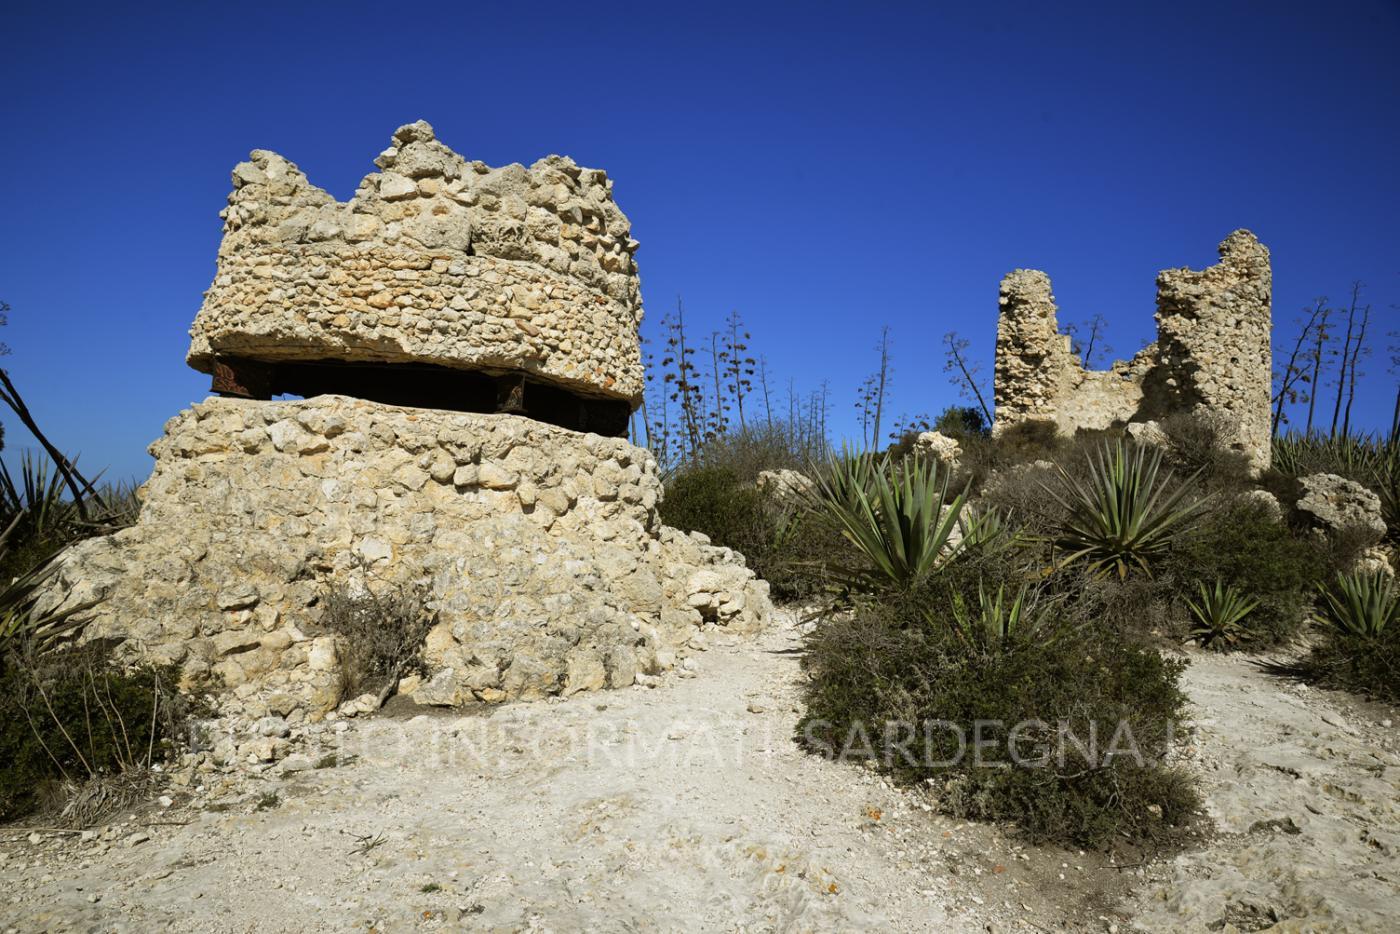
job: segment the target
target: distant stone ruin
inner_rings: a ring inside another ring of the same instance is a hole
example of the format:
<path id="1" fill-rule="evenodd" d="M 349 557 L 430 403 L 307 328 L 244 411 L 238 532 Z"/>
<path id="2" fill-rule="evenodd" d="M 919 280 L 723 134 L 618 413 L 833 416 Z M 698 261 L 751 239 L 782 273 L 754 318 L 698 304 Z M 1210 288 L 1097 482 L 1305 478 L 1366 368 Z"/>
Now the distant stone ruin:
<path id="1" fill-rule="evenodd" d="M 187 678 L 214 675 L 235 711 L 320 714 L 347 703 L 339 658 L 345 645 L 318 623 L 328 586 L 357 590 L 408 582 L 427 586 L 437 621 L 426 640 L 427 677 L 404 679 L 400 691 L 425 704 L 490 702 L 631 685 L 672 667 L 716 630 L 748 632 L 769 612 L 768 590 L 733 552 L 661 525 L 656 508 L 663 491 L 652 454 L 620 438 L 642 389 L 638 328 L 642 313 L 630 230 L 604 174 L 559 157 L 497 169 L 462 160 L 422 122 L 400 128 L 350 203 L 337 203 L 284 158 L 261 150 L 235 169 L 217 275 L 193 327 L 189 363 L 213 375 L 214 397 L 175 417 L 151 450 L 157 461 L 136 526 L 77 546 L 67 554 L 52 598 L 69 606 L 90 604 L 88 636 L 116 638 L 133 655 L 182 664 Z M 306 396 L 305 401 L 271 401 L 283 392 Z"/>
<path id="2" fill-rule="evenodd" d="M 1154 421 L 1175 413 L 1192 412 L 1214 421 L 1219 439 L 1247 457 L 1254 470 L 1267 468 L 1270 457 L 1271 340 L 1271 273 L 1269 251 L 1247 230 L 1236 230 L 1219 245 L 1220 263 L 1199 272 L 1184 268 L 1164 270 L 1157 276 L 1157 339 L 1128 361 L 1118 361 L 1105 371 L 1087 370 L 1060 329 L 1049 277 L 1037 270 L 1015 270 L 1002 280 L 995 367 L 995 432 L 1029 421 L 1052 422 L 1066 435 L 1081 429 L 1104 429 Z"/>

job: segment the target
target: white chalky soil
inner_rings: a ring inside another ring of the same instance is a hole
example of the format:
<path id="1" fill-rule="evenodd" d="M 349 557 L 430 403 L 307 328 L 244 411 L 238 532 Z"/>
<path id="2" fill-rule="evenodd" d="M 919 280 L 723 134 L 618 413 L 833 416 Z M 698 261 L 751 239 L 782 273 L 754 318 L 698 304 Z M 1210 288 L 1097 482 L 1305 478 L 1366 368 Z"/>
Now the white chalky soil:
<path id="1" fill-rule="evenodd" d="M 577 931 L 837 931 L 1200 930 L 1225 916 L 1241 930 L 1261 911 L 1280 915 L 1280 931 L 1379 930 L 1377 918 L 1396 918 L 1400 772 L 1394 751 L 1344 720 L 1318 692 L 1300 692 L 1253 669 L 1245 660 L 1195 655 L 1187 680 L 1200 717 L 1190 761 L 1205 777 L 1208 808 L 1222 833 L 1208 848 L 1122 873 L 1092 854 L 1024 846 L 998 828 L 955 821 L 924 810 L 919 796 L 890 789 L 865 768 L 808 757 L 791 742 L 799 711 L 798 634 L 781 612 L 759 639 L 702 653 L 694 677 L 668 676 L 661 687 L 579 695 L 564 701 L 508 704 L 481 716 L 381 717 L 356 723 L 338 738 L 342 765 L 287 774 L 203 776 L 206 792 L 132 817 L 130 823 L 92 840 L 10 827 L 0 848 L 0 930 L 387 931 L 422 929 Z M 1299 832 L 1248 828 L 1273 818 L 1290 818 Z M 278 799 L 260 811 L 256 803 L 271 791 Z"/>

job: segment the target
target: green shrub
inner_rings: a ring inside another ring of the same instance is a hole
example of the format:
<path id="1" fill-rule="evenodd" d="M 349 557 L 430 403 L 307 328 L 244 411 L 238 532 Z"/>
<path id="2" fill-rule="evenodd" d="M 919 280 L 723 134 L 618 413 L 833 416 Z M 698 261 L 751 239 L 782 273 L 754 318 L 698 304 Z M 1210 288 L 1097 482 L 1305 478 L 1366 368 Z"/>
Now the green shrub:
<path id="1" fill-rule="evenodd" d="M 740 551 L 754 572 L 769 582 L 774 598 L 782 600 L 806 599 L 822 589 L 825 566 L 847 559 L 838 534 L 818 517 L 793 503 L 784 503 L 742 480 L 730 469 L 699 467 L 678 472 L 670 478 L 659 510 L 663 522 L 680 530 L 703 532 L 714 544 Z"/>
<path id="2" fill-rule="evenodd" d="M 1379 636 L 1367 638 L 1336 632 L 1327 633 L 1309 652 L 1298 665 L 1288 670 L 1323 686 L 1348 690 L 1393 703 L 1400 703 L 1400 626 L 1390 625 Z"/>
<path id="3" fill-rule="evenodd" d="M 698 452 L 693 462 L 684 466 L 682 470 L 698 468 L 727 471 L 741 483 L 752 484 L 760 473 L 767 470 L 791 469 L 805 472 L 809 464 L 823 460 L 828 452 L 825 439 L 794 427 L 785 421 L 775 420 L 732 430 L 707 440 Z"/>
<path id="4" fill-rule="evenodd" d="M 949 406 L 935 420 L 933 429 L 947 436 L 961 440 L 971 438 L 986 438 L 991 430 L 979 408 L 966 406 Z"/>
<path id="5" fill-rule="evenodd" d="M 1113 628 L 1121 637 L 1142 641 L 1162 647 L 1178 645 L 1189 637 L 1188 611 L 1181 597 L 1184 588 L 1168 569 L 1158 569 L 1152 577 L 1133 575 L 1125 579 L 1089 572 L 1083 567 L 1071 567 L 1057 572 L 1046 582 L 1064 597 L 1066 615 L 1080 625 Z"/>
<path id="6" fill-rule="evenodd" d="M 1048 541 L 1053 538 L 1053 532 L 1067 520 L 1068 514 L 1061 504 L 1045 494 L 1044 485 L 1055 478 L 1054 467 L 1027 464 L 1010 468 L 999 473 L 982 488 L 979 500 L 985 507 L 993 508 L 1019 527 L 1024 534 L 1037 536 Z"/>
<path id="7" fill-rule="evenodd" d="M 1297 636 L 1306 622 L 1318 581 L 1327 571 L 1329 560 L 1318 543 L 1296 536 L 1263 505 L 1245 499 L 1224 500 L 1175 541 L 1162 564 L 1175 583 L 1178 598 L 1195 599 L 1200 583 L 1219 581 L 1257 602 L 1239 642 L 1257 649 L 1279 644 Z"/>
<path id="8" fill-rule="evenodd" d="M 1127 446 L 1120 440 L 1114 446 L 1104 445 L 1091 463 L 1087 479 L 1075 476 L 1062 465 L 1057 465 L 1060 486 L 1045 485 L 1046 491 L 1069 515 L 1057 529 L 1057 546 L 1069 553 L 1061 560 L 1066 564 L 1084 559 L 1094 572 L 1113 570 L 1122 580 L 1134 569 L 1150 575 L 1154 564 L 1167 552 L 1174 538 L 1198 516 L 1203 503 L 1187 499 L 1191 493 L 1189 482 L 1172 488 L 1172 473 L 1161 474 L 1161 453 L 1143 447 Z"/>
<path id="9" fill-rule="evenodd" d="M 1318 607 L 1317 619 L 1325 627 L 1320 639 L 1298 665 L 1285 668 L 1288 673 L 1297 674 L 1325 686 L 1355 691 L 1386 701 L 1400 702 L 1400 589 L 1388 575 L 1374 573 L 1340 575 L 1325 589 Z"/>
<path id="10" fill-rule="evenodd" d="M 1238 490 L 1249 482 L 1251 468 L 1248 456 L 1242 452 L 1231 449 L 1229 443 L 1223 439 L 1216 420 L 1199 414 L 1183 412 L 1163 418 L 1159 424 L 1167 439 L 1165 455 L 1170 466 L 1179 473 L 1195 476 L 1199 484 L 1206 490 Z"/>
<path id="11" fill-rule="evenodd" d="M 94 644 L 37 655 L 29 651 L 11 651 L 0 677 L 0 804 L 0 820 L 9 820 L 34 810 L 61 785 L 72 787 L 148 768 L 177 749 L 192 711 L 188 702 L 174 690 L 180 676 L 177 668 L 146 665 L 125 668 L 113 662 L 107 645 Z"/>
<path id="12" fill-rule="evenodd" d="M 1190 820 L 1198 802 L 1190 782 L 1164 762 L 1174 725 L 1183 715 L 1185 699 L 1178 682 L 1184 665 L 1113 631 L 1069 624 L 1059 604 L 1030 595 L 1016 597 L 1020 625 L 1006 625 L 1012 604 L 990 596 L 1005 591 L 981 577 L 986 568 L 956 562 L 892 602 L 866 606 L 853 617 L 822 620 L 810 638 L 804 663 L 811 678 L 805 686 L 807 709 L 798 729 L 798 742 L 822 755 L 870 759 L 901 782 L 928 782 L 948 812 L 963 818 L 1015 821 L 1032 840 L 1101 847 L 1123 836 L 1137 841 L 1169 837 Z M 971 641 L 960 634 L 958 601 L 971 611 L 985 637 Z M 1014 579 L 1020 571 L 1003 562 L 1003 575 Z M 960 737 L 968 744 L 959 757 Z"/>

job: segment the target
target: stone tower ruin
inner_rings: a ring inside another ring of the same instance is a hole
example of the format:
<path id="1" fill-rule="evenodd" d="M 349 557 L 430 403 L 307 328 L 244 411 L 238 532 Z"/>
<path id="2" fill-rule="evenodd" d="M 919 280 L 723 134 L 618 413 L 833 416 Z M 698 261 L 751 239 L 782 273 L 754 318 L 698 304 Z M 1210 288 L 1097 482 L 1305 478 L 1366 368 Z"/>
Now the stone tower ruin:
<path id="1" fill-rule="evenodd" d="M 630 224 L 614 202 L 608 176 L 558 156 L 498 169 L 462 159 L 421 122 L 401 127 L 349 202 L 339 203 L 282 156 L 260 150 L 235 168 L 215 278 L 193 325 L 189 364 L 211 375 L 215 396 L 177 415 L 151 449 L 156 461 L 136 526 L 76 546 L 65 558 L 54 600 L 89 606 L 89 636 L 116 638 L 133 655 L 182 664 L 187 677 L 215 676 L 235 706 L 251 711 L 303 709 L 314 716 L 342 702 L 338 638 L 318 624 L 327 588 L 412 583 L 427 587 L 437 619 L 423 650 L 429 676 L 406 680 L 401 690 L 423 703 L 492 702 L 624 685 L 672 666 L 715 627 L 744 631 L 758 627 L 768 610 L 767 589 L 733 552 L 661 525 L 656 508 L 663 491 L 653 456 L 623 439 L 643 389 L 638 330 L 642 311 Z"/>
<path id="2" fill-rule="evenodd" d="M 1157 339 L 1128 361 L 1118 361 L 1105 371 L 1088 370 L 1071 350 L 1070 337 L 1060 331 L 1049 276 L 1037 270 L 1015 270 L 1002 279 L 995 367 L 995 432 L 1029 421 L 1051 422 L 1066 435 L 1080 429 L 1104 429 L 1154 421 L 1181 411 L 1211 419 L 1222 442 L 1247 457 L 1253 470 L 1266 469 L 1270 459 L 1271 335 L 1271 273 L 1269 251 L 1247 230 L 1236 230 L 1219 245 L 1220 263 L 1198 272 L 1185 268 L 1164 270 L 1157 276 Z"/>

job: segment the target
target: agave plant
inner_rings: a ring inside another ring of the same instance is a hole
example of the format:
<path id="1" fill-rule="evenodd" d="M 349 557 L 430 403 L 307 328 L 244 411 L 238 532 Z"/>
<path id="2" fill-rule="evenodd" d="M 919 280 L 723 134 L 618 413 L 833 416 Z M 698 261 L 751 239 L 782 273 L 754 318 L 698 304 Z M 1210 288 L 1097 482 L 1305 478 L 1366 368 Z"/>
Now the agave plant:
<path id="1" fill-rule="evenodd" d="M 978 591 L 978 603 L 975 609 L 969 607 L 961 595 L 955 593 L 952 602 L 952 626 L 964 643 L 970 646 L 1000 646 L 1015 638 L 1025 637 L 1036 630 L 1042 617 L 1027 602 L 1028 589 L 1023 584 L 1010 599 L 1004 584 L 998 585 L 995 591 L 989 592 L 979 580 Z"/>
<path id="2" fill-rule="evenodd" d="M 842 455 L 831 458 L 823 469 L 814 471 L 813 505 L 833 521 L 842 534 L 866 560 L 866 566 L 836 570 L 841 582 L 867 593 L 908 586 L 956 555 L 962 546 L 950 540 L 960 521 L 967 499 L 967 489 L 950 498 L 948 475 L 941 475 L 936 460 L 908 456 L 895 463 L 887 456 L 856 455 L 844 450 Z"/>
<path id="3" fill-rule="evenodd" d="M 1069 517 L 1057 529 L 1056 546 L 1069 552 L 1062 564 L 1087 559 L 1093 572 L 1115 571 L 1121 580 L 1135 568 L 1150 576 L 1152 563 L 1166 551 L 1174 537 L 1198 517 L 1205 500 L 1190 501 L 1192 476 L 1172 489 L 1172 471 L 1161 472 L 1161 451 L 1140 447 L 1126 448 L 1121 440 L 1114 446 L 1105 445 L 1090 461 L 1088 482 L 1080 481 L 1059 465 L 1060 489 L 1045 484 L 1044 490 L 1065 509 Z"/>
<path id="4" fill-rule="evenodd" d="M 1322 599 L 1316 611 L 1316 620 L 1333 627 L 1343 634 L 1363 638 L 1378 638 L 1386 628 L 1400 617 L 1400 591 L 1391 577 L 1383 572 L 1373 571 L 1338 575 L 1331 585 L 1320 588 Z"/>
<path id="5" fill-rule="evenodd" d="M 8 534 L 11 540 L 37 538 L 63 534 L 76 520 L 76 514 L 60 473 L 50 468 L 48 461 L 39 459 L 26 452 L 21 460 L 18 476 L 12 473 L 8 465 L 0 463 L 0 519 L 8 529 L 15 524 Z"/>
<path id="6" fill-rule="evenodd" d="M 1020 529 L 1012 521 L 1008 513 L 995 507 L 974 509 L 970 507 L 964 511 L 959 521 L 963 550 L 991 553 L 1003 552 L 1021 543 L 1024 537 Z"/>
<path id="7" fill-rule="evenodd" d="M 0 659 L 20 639 L 29 639 L 34 648 L 42 653 L 79 628 L 81 624 L 75 617 L 91 608 L 91 604 L 60 611 L 39 611 L 36 606 L 38 590 L 56 574 L 56 564 L 50 563 L 26 572 L 0 588 Z"/>
<path id="8" fill-rule="evenodd" d="M 1216 649 L 1232 648 L 1248 635 L 1248 629 L 1242 623 L 1258 605 L 1258 601 L 1248 598 L 1236 588 L 1217 579 L 1209 589 L 1204 583 L 1198 585 L 1199 600 L 1185 599 L 1194 621 L 1191 634 L 1200 639 L 1204 647 Z"/>

